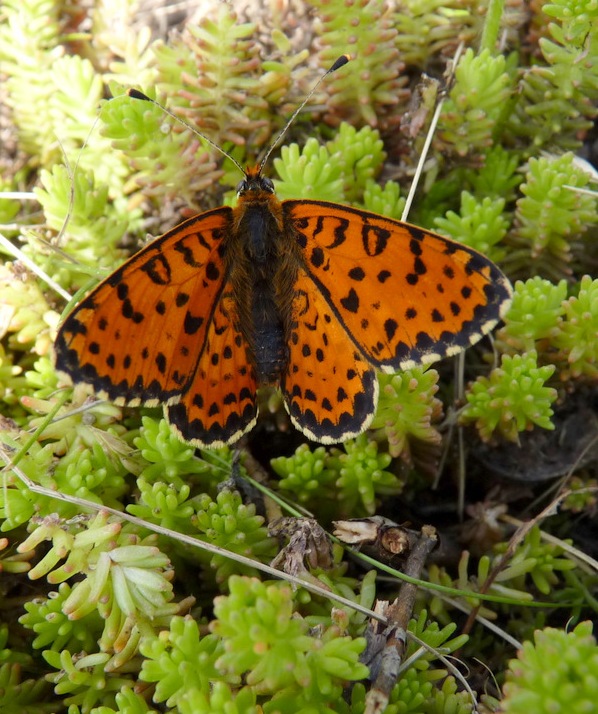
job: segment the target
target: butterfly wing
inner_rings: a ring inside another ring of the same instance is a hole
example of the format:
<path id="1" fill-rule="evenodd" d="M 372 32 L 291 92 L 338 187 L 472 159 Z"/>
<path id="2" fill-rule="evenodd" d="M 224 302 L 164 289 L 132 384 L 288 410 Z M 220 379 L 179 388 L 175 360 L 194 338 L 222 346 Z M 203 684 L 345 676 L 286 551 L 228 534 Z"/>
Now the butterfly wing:
<path id="1" fill-rule="evenodd" d="M 370 364 L 385 372 L 408 369 L 456 354 L 477 341 L 493 328 L 509 305 L 511 292 L 509 281 L 493 263 L 472 249 L 426 230 L 368 212 L 327 202 L 287 200 L 282 203 L 285 223 L 294 234 L 303 252 L 307 272 L 321 293 L 333 318 L 341 323 L 354 344 Z"/>
<path id="2" fill-rule="evenodd" d="M 73 382 L 90 384 L 98 395 L 121 405 L 165 406 L 166 417 L 183 438 L 198 446 L 223 444 L 236 439 L 254 424 L 257 410 L 255 377 L 248 365 L 245 340 L 240 332 L 226 276 L 225 257 L 227 242 L 233 231 L 231 208 L 223 207 L 191 218 L 149 244 L 100 284 L 68 315 L 59 331 L 55 346 L 56 365 L 58 370 L 69 375 Z"/>
<path id="3" fill-rule="evenodd" d="M 165 406 L 165 416 L 182 439 L 198 447 L 216 448 L 235 442 L 255 425 L 257 417 L 257 405 L 256 398 L 257 382 L 252 362 L 248 355 L 246 342 L 240 330 L 235 301 L 232 297 L 230 284 L 227 284 L 209 325 L 205 346 L 191 382 L 178 402 Z"/>
<path id="4" fill-rule="evenodd" d="M 118 404 L 155 406 L 179 396 L 188 386 L 193 377 L 198 360 L 205 347 L 208 328 L 225 282 L 223 262 L 224 238 L 231 228 L 232 212 L 230 208 L 220 208 L 191 218 L 146 246 L 107 278 L 79 303 L 67 317 L 59 330 L 55 345 L 56 368 L 69 375 L 73 382 L 90 384 L 97 394 Z"/>
<path id="5" fill-rule="evenodd" d="M 293 314 L 289 344 L 289 358 L 287 368 L 281 379 L 281 389 L 293 425 L 312 439 L 323 443 L 333 443 L 357 436 L 366 429 L 374 416 L 378 397 L 378 384 L 374 371 L 358 352 L 332 310 L 307 274 L 300 270 L 294 287 Z"/>

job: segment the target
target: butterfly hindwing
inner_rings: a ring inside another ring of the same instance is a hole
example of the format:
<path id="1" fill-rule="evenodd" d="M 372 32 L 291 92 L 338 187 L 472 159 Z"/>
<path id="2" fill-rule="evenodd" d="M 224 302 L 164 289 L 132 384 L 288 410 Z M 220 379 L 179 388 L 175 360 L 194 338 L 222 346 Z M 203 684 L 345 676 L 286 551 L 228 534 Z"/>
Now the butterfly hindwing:
<path id="1" fill-rule="evenodd" d="M 187 442 L 199 447 L 216 447 L 235 442 L 255 425 L 257 416 L 256 392 L 257 388 L 255 373 L 248 355 L 247 346 L 239 325 L 236 305 L 227 284 L 209 326 L 205 346 L 191 382 L 182 396 L 165 407 L 166 417 L 180 437 Z"/>
<path id="2" fill-rule="evenodd" d="M 329 308 L 367 360 L 378 369 L 389 372 L 431 362 L 458 353 L 490 331 L 508 305 L 511 291 L 508 281 L 496 266 L 474 250 L 425 230 L 364 211 L 326 202 L 286 200 L 282 203 L 284 220 L 302 249 L 307 271 Z"/>
<path id="3" fill-rule="evenodd" d="M 281 380 L 281 388 L 287 409 L 294 425 L 311 439 L 324 443 L 333 443 L 354 437 L 366 429 L 374 416 L 378 395 L 378 384 L 374 371 L 359 353 L 312 281 L 303 270 L 299 272 L 294 288 L 293 317 L 290 334 L 288 367 Z"/>
<path id="4" fill-rule="evenodd" d="M 223 257 L 225 246 L 223 239 L 230 231 L 233 210 L 224 206 L 191 218 L 143 248 L 84 298 L 67 317 L 59 330 L 55 347 L 57 369 L 68 374 L 73 381 L 91 385 L 96 393 L 119 404 L 154 406 L 176 398 L 188 387 L 205 346 L 208 328 L 225 281 Z"/>

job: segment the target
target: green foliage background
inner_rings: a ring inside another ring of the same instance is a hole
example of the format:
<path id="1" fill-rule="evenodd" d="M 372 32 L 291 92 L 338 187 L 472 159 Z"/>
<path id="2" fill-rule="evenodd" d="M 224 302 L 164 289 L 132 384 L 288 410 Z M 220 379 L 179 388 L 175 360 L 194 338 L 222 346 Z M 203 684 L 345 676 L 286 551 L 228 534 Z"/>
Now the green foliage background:
<path id="1" fill-rule="evenodd" d="M 422 589 L 409 631 L 445 654 L 459 650 L 484 711 L 583 711 L 596 700 L 596 643 L 588 623 L 597 613 L 595 562 L 567 546 L 596 542 L 596 397 L 598 337 L 597 204 L 590 176 L 574 155 L 589 146 L 598 98 L 598 7 L 595 1 L 523 2 L 312 0 L 287 7 L 216 3 L 165 33 L 174 16 L 129 0 L 81 4 L 42 0 L 4 0 L 0 6 L 0 227 L 2 233 L 0 379 L 0 445 L 5 477 L 0 499 L 0 711 L 5 712 L 341 712 L 362 713 L 369 684 L 365 658 L 366 616 L 259 573 L 280 551 L 264 515 L 284 513 L 285 502 L 307 508 L 326 529 L 334 519 L 372 516 L 436 521 L 457 554 L 429 565 L 426 580 L 461 592 Z M 153 106 L 124 95 L 130 85 L 158 98 L 244 164 L 255 162 L 318 77 L 342 53 L 352 54 L 352 63 L 325 81 L 276 151 L 272 171 L 279 197 L 311 197 L 348 203 L 399 218 L 438 95 L 438 85 L 422 76 L 440 78 L 463 43 L 409 220 L 467 242 L 499 263 L 516 285 L 513 303 L 493 347 L 487 341 L 467 354 L 463 389 L 445 365 L 380 377 L 381 403 L 370 433 L 332 449 L 297 443 L 276 394 L 261 395 L 262 422 L 249 447 L 266 453 L 260 466 L 247 452 L 195 452 L 173 436 L 158 410 L 133 410 L 90 401 L 82 390 L 63 384 L 52 367 L 51 346 L 66 301 L 57 288 L 74 295 L 118 265 L 146 238 L 174 225 L 184 216 L 231 200 L 240 175 L 232 165 Z M 405 670 L 392 693 L 387 712 L 470 712 L 472 700 L 437 657 L 427 650 Z M 398 580 L 377 582 L 373 568 L 358 569 L 336 545 L 327 563 L 301 564 L 300 575 L 364 606 L 396 597 Z M 561 477 L 561 510 L 508 545 L 515 528 L 504 516 L 528 519 L 553 497 L 546 481 L 494 485 L 503 455 L 544 476 Z M 247 557 L 256 567 L 157 534 L 142 525 L 30 490 L 19 474 L 49 490 L 95 503 Z M 466 467 L 469 480 L 467 522 L 455 529 L 455 508 L 439 510 L 458 496 L 449 475 Z M 251 475 L 285 499 L 276 506 L 240 486 Z M 473 609 L 501 630 L 464 624 Z M 438 492 L 430 491 L 444 449 L 445 474 Z M 55 282 L 56 289 L 25 267 L 27 257 Z M 499 632 L 526 643 L 515 661 L 513 643 Z M 549 468 L 542 459 L 545 448 L 557 454 Z M 467 440 L 469 459 L 452 446 Z M 481 593 L 510 601 L 481 601 Z M 475 661 L 489 664 L 496 682 Z"/>

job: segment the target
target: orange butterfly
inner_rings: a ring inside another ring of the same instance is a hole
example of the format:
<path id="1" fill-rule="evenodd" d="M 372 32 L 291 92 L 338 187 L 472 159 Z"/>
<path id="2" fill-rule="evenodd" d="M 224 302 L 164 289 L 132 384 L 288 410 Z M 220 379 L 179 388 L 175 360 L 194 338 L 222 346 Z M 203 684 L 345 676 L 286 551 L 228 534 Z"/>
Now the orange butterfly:
<path id="1" fill-rule="evenodd" d="M 357 436 L 370 425 L 379 397 L 375 370 L 391 372 L 429 363 L 460 352 L 493 329 L 510 302 L 511 286 L 494 263 L 472 249 L 420 228 L 361 210 L 323 201 L 276 199 L 272 181 L 262 176 L 262 168 L 276 141 L 260 165 L 243 172 L 236 208 L 222 207 L 192 217 L 143 248 L 84 298 L 64 320 L 55 342 L 56 367 L 77 383 L 89 384 L 98 395 L 121 405 L 164 406 L 165 417 L 182 439 L 198 447 L 216 447 L 235 442 L 257 424 L 257 389 L 261 385 L 279 385 L 292 423 L 309 438 L 327 444 Z M 340 58 L 327 74 L 346 63 L 348 58 Z"/>

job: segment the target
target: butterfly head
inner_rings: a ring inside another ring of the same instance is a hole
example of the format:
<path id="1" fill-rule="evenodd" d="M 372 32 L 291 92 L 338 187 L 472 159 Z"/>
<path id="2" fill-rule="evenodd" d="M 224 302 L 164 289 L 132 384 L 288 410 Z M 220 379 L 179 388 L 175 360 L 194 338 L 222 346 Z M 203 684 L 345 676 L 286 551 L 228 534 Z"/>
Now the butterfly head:
<path id="1" fill-rule="evenodd" d="M 245 177 L 237 186 L 237 196 L 240 197 L 264 192 L 268 194 L 274 194 L 274 185 L 272 180 L 261 175 L 261 166 L 248 168 L 245 173 Z"/>

